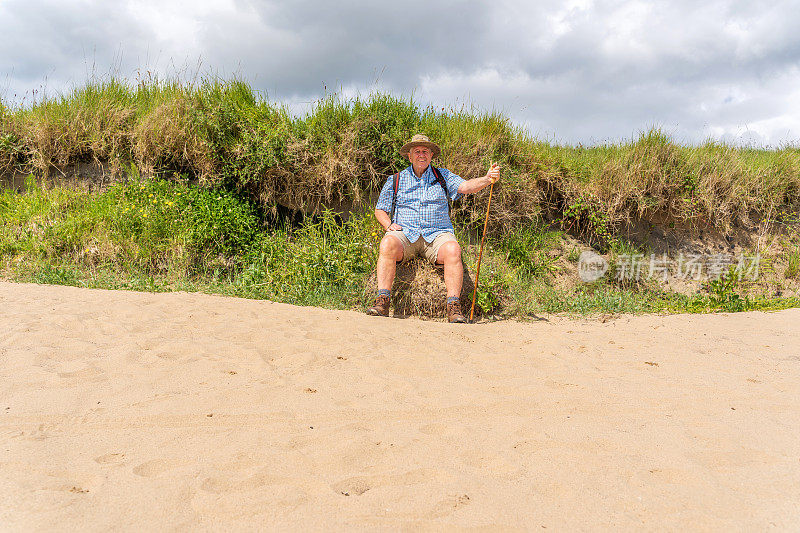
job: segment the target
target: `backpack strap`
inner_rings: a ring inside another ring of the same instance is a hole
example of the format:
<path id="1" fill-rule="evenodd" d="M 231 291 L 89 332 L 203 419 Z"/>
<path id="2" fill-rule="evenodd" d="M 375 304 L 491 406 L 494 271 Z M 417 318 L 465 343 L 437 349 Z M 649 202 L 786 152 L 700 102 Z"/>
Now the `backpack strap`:
<path id="1" fill-rule="evenodd" d="M 431 168 L 437 181 L 444 190 L 445 194 L 448 204 L 448 213 L 449 215 L 452 207 L 451 202 L 446 184 L 444 179 L 439 169 L 431 164 Z"/>
<path id="2" fill-rule="evenodd" d="M 394 215 L 396 207 L 399 185 L 399 173 L 394 173 L 394 180 L 393 197 L 390 215 L 390 223 L 394 223 Z"/>

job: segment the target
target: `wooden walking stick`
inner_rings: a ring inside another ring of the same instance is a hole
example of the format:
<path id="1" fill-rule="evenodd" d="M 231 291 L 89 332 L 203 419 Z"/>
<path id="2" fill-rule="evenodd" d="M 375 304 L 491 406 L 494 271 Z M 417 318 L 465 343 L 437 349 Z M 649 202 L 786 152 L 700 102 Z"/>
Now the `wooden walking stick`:
<path id="1" fill-rule="evenodd" d="M 490 186 L 490 191 L 482 237 L 480 250 L 476 273 L 476 274 L 469 320 L 470 324 L 473 321 L 474 311 L 480 271 L 480 267 L 488 223 L 489 208 L 490 208 L 494 183 L 493 181 Z M 493 162 L 491 168 L 493 168 L 497 165 Z"/>

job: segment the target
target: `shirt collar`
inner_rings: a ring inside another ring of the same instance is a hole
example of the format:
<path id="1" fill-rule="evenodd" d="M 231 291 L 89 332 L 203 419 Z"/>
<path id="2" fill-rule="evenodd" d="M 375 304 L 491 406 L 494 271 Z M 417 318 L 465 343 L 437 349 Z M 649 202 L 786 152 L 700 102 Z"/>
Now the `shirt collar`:
<path id="1" fill-rule="evenodd" d="M 434 179 L 431 168 L 431 164 L 429 163 L 425 170 L 420 178 L 417 178 L 414 172 L 413 165 L 410 165 L 407 169 L 408 171 L 414 179 L 429 180 Z"/>

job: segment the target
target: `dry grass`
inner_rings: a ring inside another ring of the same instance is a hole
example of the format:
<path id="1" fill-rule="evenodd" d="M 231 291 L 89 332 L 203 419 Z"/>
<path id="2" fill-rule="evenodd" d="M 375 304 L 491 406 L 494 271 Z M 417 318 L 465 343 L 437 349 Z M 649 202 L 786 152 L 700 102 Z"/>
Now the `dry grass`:
<path id="1" fill-rule="evenodd" d="M 0 173 L 15 169 L 45 175 L 77 162 L 98 161 L 117 169 L 134 165 L 146 174 L 175 175 L 248 195 L 267 209 L 281 205 L 316 213 L 329 206 L 342 211 L 368 208 L 387 176 L 407 165 L 397 149 L 414 133 L 425 132 L 442 146 L 442 156 L 436 163 L 468 178 L 483 175 L 492 160 L 504 166 L 504 178 L 494 191 L 491 229 L 498 235 L 542 217 L 562 222 L 564 228 L 600 244 L 607 242 L 623 227 L 639 220 L 676 223 L 727 232 L 736 227 L 747 227 L 800 207 L 800 150 L 755 150 L 712 144 L 695 147 L 680 146 L 657 130 L 644 133 L 635 142 L 587 148 L 552 145 L 534 140 L 512 126 L 504 116 L 472 109 L 422 110 L 410 101 L 380 94 L 346 102 L 334 96 L 321 100 L 307 117 L 292 117 L 284 108 L 266 102 L 240 81 L 208 80 L 195 85 L 157 81 L 131 86 L 117 79 L 85 86 L 68 94 L 20 109 L 0 108 Z M 483 193 L 466 198 L 454 208 L 454 221 L 463 228 L 476 228 L 482 222 L 489 194 Z"/>
<path id="2" fill-rule="evenodd" d="M 132 158 L 143 173 L 150 174 L 164 172 L 186 172 L 202 180 L 211 178 L 214 174 L 213 156 L 208 146 L 192 127 L 190 102 L 185 98 L 175 98 L 158 104 L 139 117 L 131 132 Z"/>
<path id="3" fill-rule="evenodd" d="M 447 295 L 443 275 L 442 267 L 436 267 L 426 260 L 421 258 L 415 258 L 407 262 L 403 263 L 397 266 L 395 281 L 392 288 L 392 313 L 394 317 L 403 317 L 414 316 L 439 319 L 446 318 L 446 301 Z M 468 317 L 474 287 L 472 275 L 465 265 L 461 295 L 462 311 Z M 366 283 L 364 289 L 366 299 L 373 298 L 377 291 L 377 279 L 374 271 Z M 482 316 L 481 309 L 476 307 L 476 316 Z"/>

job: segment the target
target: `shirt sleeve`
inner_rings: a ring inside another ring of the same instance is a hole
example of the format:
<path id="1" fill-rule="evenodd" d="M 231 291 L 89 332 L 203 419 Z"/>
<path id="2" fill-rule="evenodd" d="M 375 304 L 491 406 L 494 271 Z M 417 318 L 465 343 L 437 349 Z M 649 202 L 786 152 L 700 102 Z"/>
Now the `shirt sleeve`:
<path id="1" fill-rule="evenodd" d="M 459 176 L 452 172 L 447 169 L 440 169 L 443 177 L 447 186 L 448 191 L 448 195 L 450 199 L 454 201 L 463 196 L 457 192 L 459 187 L 465 180 Z"/>
<path id="2" fill-rule="evenodd" d="M 387 179 L 381 191 L 375 208 L 385 211 L 386 213 L 390 213 L 391 209 L 394 183 L 394 173 L 387 178 Z"/>

